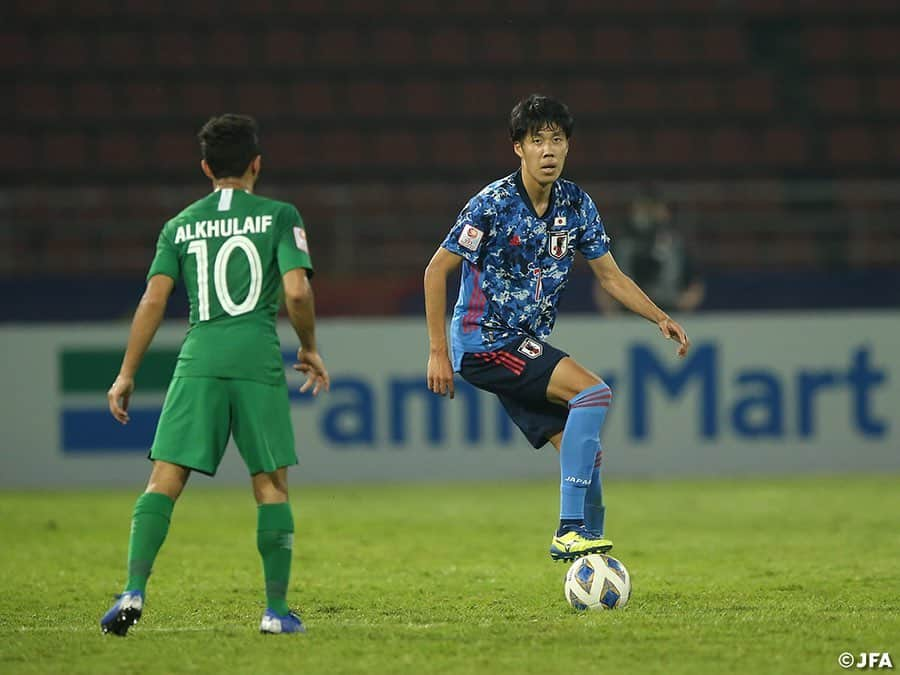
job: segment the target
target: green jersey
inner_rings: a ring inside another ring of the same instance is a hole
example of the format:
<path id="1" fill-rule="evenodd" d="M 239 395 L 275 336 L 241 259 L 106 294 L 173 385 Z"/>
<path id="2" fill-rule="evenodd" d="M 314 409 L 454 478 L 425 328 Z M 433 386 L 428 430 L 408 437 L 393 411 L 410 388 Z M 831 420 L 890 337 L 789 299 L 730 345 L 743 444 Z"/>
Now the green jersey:
<path id="1" fill-rule="evenodd" d="M 311 276 L 312 266 L 302 219 L 294 206 L 231 188 L 218 190 L 188 207 L 163 227 L 147 279 L 161 273 L 185 284 L 190 304 L 190 326 L 179 354 L 175 375 L 247 379 L 267 383 L 284 382 L 285 375 L 275 323 L 282 294 L 282 275 L 291 269 L 305 268 Z"/>

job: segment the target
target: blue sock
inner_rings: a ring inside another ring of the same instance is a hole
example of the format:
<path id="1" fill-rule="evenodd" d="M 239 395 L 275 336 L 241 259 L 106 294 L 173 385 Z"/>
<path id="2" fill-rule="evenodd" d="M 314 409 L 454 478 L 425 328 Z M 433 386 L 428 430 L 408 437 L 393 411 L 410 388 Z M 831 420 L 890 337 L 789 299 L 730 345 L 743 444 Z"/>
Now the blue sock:
<path id="1" fill-rule="evenodd" d="M 591 486 L 586 490 L 585 501 L 585 526 L 589 529 L 601 535 L 605 534 L 604 533 L 605 507 L 603 501 L 603 495 L 601 477 L 601 471 L 602 449 L 599 449 L 597 453 L 593 471 L 591 477 Z"/>
<path id="2" fill-rule="evenodd" d="M 591 485 L 595 462 L 600 445 L 599 440 L 600 430 L 605 419 L 611 397 L 611 389 L 603 382 L 580 392 L 569 401 L 569 415 L 564 429 L 560 451 L 561 481 L 560 520 L 583 520 L 585 516 L 585 505 L 586 491 Z"/>

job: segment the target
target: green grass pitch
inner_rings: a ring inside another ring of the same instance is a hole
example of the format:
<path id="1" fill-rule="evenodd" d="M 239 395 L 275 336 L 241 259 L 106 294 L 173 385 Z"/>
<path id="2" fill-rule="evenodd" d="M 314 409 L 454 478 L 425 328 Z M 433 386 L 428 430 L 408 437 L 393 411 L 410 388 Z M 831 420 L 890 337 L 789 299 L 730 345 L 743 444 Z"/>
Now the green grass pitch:
<path id="1" fill-rule="evenodd" d="M 255 509 L 249 490 L 215 488 L 215 482 L 196 477 L 176 508 L 170 534 L 155 567 L 143 621 L 124 639 L 99 634 L 98 621 L 123 581 L 130 513 L 137 491 L 0 492 L 0 673 L 561 673 L 838 673 L 841 652 L 889 651 L 896 666 L 900 660 L 900 476 L 681 481 L 624 481 L 607 478 L 608 532 L 635 582 L 631 601 L 625 610 L 579 614 L 565 604 L 562 587 L 566 564 L 552 562 L 547 555 L 559 499 L 555 482 L 299 487 L 293 491 L 297 529 L 290 601 L 299 608 L 310 632 L 305 637 L 261 636 L 256 632 L 263 604 L 260 562 L 255 549 Z"/>

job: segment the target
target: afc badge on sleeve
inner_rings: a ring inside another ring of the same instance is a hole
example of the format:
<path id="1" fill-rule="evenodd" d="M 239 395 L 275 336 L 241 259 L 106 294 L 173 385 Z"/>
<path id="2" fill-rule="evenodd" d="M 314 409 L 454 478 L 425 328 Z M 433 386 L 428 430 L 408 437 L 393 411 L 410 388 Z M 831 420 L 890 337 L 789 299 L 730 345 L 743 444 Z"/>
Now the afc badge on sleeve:
<path id="1" fill-rule="evenodd" d="M 483 237 L 483 231 L 473 226 L 469 225 L 464 227 L 463 230 L 458 239 L 458 243 L 465 248 L 472 251 L 477 251 Z"/>

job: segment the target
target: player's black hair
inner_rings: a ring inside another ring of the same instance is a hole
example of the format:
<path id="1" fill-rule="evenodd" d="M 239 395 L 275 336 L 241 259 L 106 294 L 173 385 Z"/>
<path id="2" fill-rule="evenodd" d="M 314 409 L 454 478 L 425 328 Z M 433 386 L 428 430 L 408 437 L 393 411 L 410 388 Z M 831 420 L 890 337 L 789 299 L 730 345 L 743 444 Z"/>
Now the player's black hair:
<path id="1" fill-rule="evenodd" d="M 533 94 L 519 101 L 513 108 L 510 115 L 509 124 L 510 139 L 514 142 L 521 141 L 528 132 L 548 128 L 559 127 L 569 139 L 573 133 L 574 120 L 565 104 L 557 100 L 538 94 Z"/>
<path id="2" fill-rule="evenodd" d="M 227 113 L 209 119 L 200 130 L 197 135 L 200 144 L 202 158 L 206 160 L 214 176 L 219 179 L 227 177 L 242 177 L 253 159 L 260 154 L 258 139 L 258 126 L 256 120 L 250 116 Z"/>

